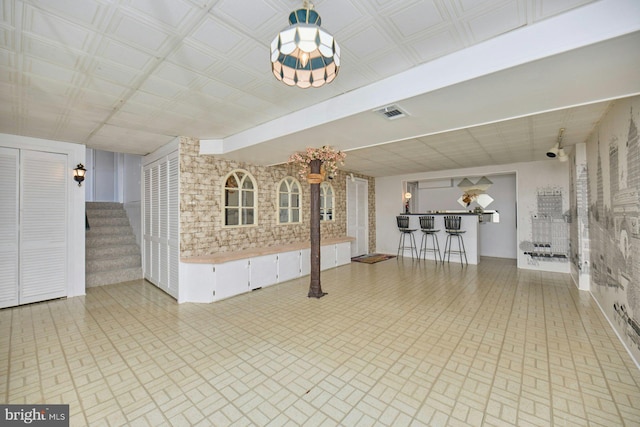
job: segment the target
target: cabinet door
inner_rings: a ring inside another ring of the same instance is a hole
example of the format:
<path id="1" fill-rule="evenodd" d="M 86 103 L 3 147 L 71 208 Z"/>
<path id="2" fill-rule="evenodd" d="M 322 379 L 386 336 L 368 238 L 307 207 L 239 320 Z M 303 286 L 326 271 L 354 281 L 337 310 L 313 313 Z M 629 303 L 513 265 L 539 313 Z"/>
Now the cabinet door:
<path id="1" fill-rule="evenodd" d="M 325 270 L 336 266 L 336 244 L 332 245 L 326 245 L 321 247 L 321 257 L 320 261 L 321 265 L 321 270 Z"/>
<path id="2" fill-rule="evenodd" d="M 301 275 L 301 251 L 293 251 L 291 252 L 282 253 L 278 255 L 278 282 L 282 282 L 294 279 Z"/>
<path id="3" fill-rule="evenodd" d="M 352 246 L 351 242 L 343 242 L 345 243 L 340 243 L 336 245 L 336 262 L 337 266 L 348 264 L 351 262 L 351 256 L 352 252 L 351 247 Z"/>
<path id="4" fill-rule="evenodd" d="M 309 275 L 310 273 L 310 249 L 304 249 L 300 251 L 301 262 L 300 265 L 300 275 L 302 276 Z"/>
<path id="5" fill-rule="evenodd" d="M 18 176 L 19 149 L 0 148 L 0 193 L 0 308 L 18 305 L 18 256 L 19 252 L 18 243 Z"/>
<path id="6" fill-rule="evenodd" d="M 249 260 L 250 266 L 250 289 L 254 289 L 275 284 L 277 281 L 277 254 L 256 257 Z"/>
<path id="7" fill-rule="evenodd" d="M 215 265 L 215 282 L 214 286 L 215 296 L 215 300 L 221 299 L 236 295 L 241 293 L 248 292 L 249 288 L 249 275 L 248 260 L 244 259 Z"/>

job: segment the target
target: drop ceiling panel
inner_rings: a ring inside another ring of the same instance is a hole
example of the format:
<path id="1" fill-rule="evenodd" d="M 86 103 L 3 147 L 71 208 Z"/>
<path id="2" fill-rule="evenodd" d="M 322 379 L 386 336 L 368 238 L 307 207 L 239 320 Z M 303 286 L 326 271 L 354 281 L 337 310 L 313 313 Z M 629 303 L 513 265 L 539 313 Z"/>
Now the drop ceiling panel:
<path id="1" fill-rule="evenodd" d="M 341 44 L 352 53 L 355 58 L 360 59 L 366 58 L 382 51 L 392 51 L 393 45 L 391 41 L 384 31 L 375 24 L 364 29 Z"/>
<path id="2" fill-rule="evenodd" d="M 431 60 L 455 51 L 461 48 L 462 44 L 459 37 L 453 28 L 447 28 L 439 32 L 428 34 L 418 40 L 407 43 L 407 46 L 413 50 L 421 63 Z"/>
<path id="3" fill-rule="evenodd" d="M 132 85 L 141 78 L 141 74 L 138 70 L 109 62 L 105 60 L 99 60 L 101 61 L 96 61 L 89 71 L 90 74 L 101 77 L 104 79 L 123 86 L 128 86 Z"/>
<path id="4" fill-rule="evenodd" d="M 140 90 L 148 93 L 168 99 L 174 99 L 178 98 L 181 94 L 187 91 L 183 86 L 179 86 L 165 80 L 155 77 L 148 77 L 140 87 Z"/>
<path id="5" fill-rule="evenodd" d="M 439 9 L 434 1 L 430 0 L 409 5 L 390 15 L 389 20 L 394 26 L 396 31 L 404 38 L 410 38 L 421 32 L 427 31 L 431 28 L 445 22 L 445 21 Z"/>
<path id="6" fill-rule="evenodd" d="M 25 72 L 37 75 L 45 79 L 62 82 L 63 83 L 71 83 L 77 77 L 77 73 L 75 71 L 68 68 L 61 67 L 33 58 L 25 58 L 23 69 Z"/>
<path id="7" fill-rule="evenodd" d="M 182 44 L 167 58 L 174 63 L 195 72 L 202 72 L 220 61 L 220 59 L 210 55 L 197 47 L 186 44 Z"/>
<path id="8" fill-rule="evenodd" d="M 153 56 L 136 47 L 125 44 L 112 39 L 104 38 L 99 48 L 97 56 L 107 59 L 113 62 L 140 70 L 146 69 L 152 62 L 154 58 Z"/>
<path id="9" fill-rule="evenodd" d="M 163 24 L 171 28 L 180 28 L 186 20 L 197 12 L 188 2 L 181 0 L 130 0 L 130 6 L 139 13 L 144 15 L 148 20 Z"/>
<path id="10" fill-rule="evenodd" d="M 63 16 L 67 19 L 85 26 L 95 26 L 98 22 L 100 17 L 105 11 L 106 7 L 98 2 L 90 0 L 57 0 L 53 1 L 45 0 L 32 0 L 31 3 L 41 9 L 48 11 L 50 14 Z"/>
<path id="11" fill-rule="evenodd" d="M 24 31 L 30 34 L 38 36 L 55 43 L 81 50 L 86 50 L 93 34 L 89 29 L 82 27 L 67 20 L 62 17 L 56 16 L 46 12 L 25 6 L 26 11 L 26 15 Z"/>
<path id="12" fill-rule="evenodd" d="M 170 37 L 169 33 L 153 26 L 136 18 L 121 12 L 115 15 L 110 26 L 110 35 L 126 44 L 146 51 L 150 53 L 158 54 L 163 46 L 168 43 Z"/>
<path id="13" fill-rule="evenodd" d="M 160 109 L 165 107 L 169 105 L 171 101 L 161 97 L 139 90 L 134 93 L 126 104 L 127 106 L 131 102 L 135 104 L 142 104 L 154 109 Z"/>
<path id="14" fill-rule="evenodd" d="M 85 54 L 81 51 L 77 51 L 68 47 L 65 47 L 42 40 L 27 36 L 23 40 L 23 50 L 24 54 L 30 57 L 46 61 L 59 66 L 70 68 L 75 68 L 81 60 L 85 58 Z"/>
<path id="15" fill-rule="evenodd" d="M 213 9 L 213 13 L 222 17 L 241 29 L 245 32 L 253 32 L 255 31 L 263 36 L 270 34 L 270 28 L 265 29 L 264 27 L 271 27 L 274 25 L 278 25 L 283 28 L 289 25 L 287 18 L 289 16 L 284 16 L 272 6 L 266 2 L 258 2 L 251 0 L 222 0 L 215 5 Z M 299 7 L 302 5 L 294 5 L 291 7 Z M 272 34 L 272 39 L 275 35 L 276 34 Z M 269 44 L 272 41 L 268 40 Z M 267 23 L 272 24 L 268 26 Z"/>
<path id="16" fill-rule="evenodd" d="M 124 97 L 128 90 L 126 86 L 119 85 L 108 81 L 103 79 L 96 76 L 89 76 L 85 78 L 83 85 L 84 88 L 94 92 L 103 93 L 120 99 Z"/>
<path id="17" fill-rule="evenodd" d="M 534 11 L 536 19 L 541 19 L 552 16 L 576 7 L 590 3 L 595 0 L 537 0 L 535 3 Z"/>
<path id="18" fill-rule="evenodd" d="M 153 72 L 152 76 L 159 78 L 172 83 L 172 84 L 182 86 L 187 89 L 194 81 L 200 78 L 200 75 L 186 68 L 170 63 L 166 62 L 162 64 Z"/>
<path id="19" fill-rule="evenodd" d="M 322 19 L 322 27 L 335 36 L 339 43 L 344 40 L 354 32 L 366 27 L 371 23 L 371 16 L 377 15 L 376 10 L 372 10 L 372 5 L 368 2 L 341 0 L 343 1 L 324 1 L 321 5 L 317 4 L 316 10 L 320 15 Z M 278 24 L 275 28 L 274 37 L 281 29 L 288 27 L 288 13 L 284 13 Z M 301 3 L 294 3 L 289 9 L 291 11 L 298 8 Z M 404 1 L 396 3 L 401 5 Z"/>
<path id="20" fill-rule="evenodd" d="M 526 24 L 525 16 L 523 8 L 524 6 L 522 2 L 514 1 L 509 1 L 502 4 L 495 8 L 487 9 L 482 13 L 480 13 L 467 19 L 467 24 L 471 34 L 476 42 L 483 41 L 519 27 Z"/>
<path id="21" fill-rule="evenodd" d="M 232 65 L 227 65 L 217 70 L 213 73 L 213 77 L 218 81 L 229 86 L 238 88 L 242 88 L 253 83 L 257 79 L 251 74 L 243 71 L 239 68 Z"/>
<path id="22" fill-rule="evenodd" d="M 192 36 L 186 40 L 191 39 L 200 43 L 211 49 L 215 54 L 223 54 L 232 52 L 243 39 L 241 34 L 215 17 L 208 16 L 195 30 Z"/>

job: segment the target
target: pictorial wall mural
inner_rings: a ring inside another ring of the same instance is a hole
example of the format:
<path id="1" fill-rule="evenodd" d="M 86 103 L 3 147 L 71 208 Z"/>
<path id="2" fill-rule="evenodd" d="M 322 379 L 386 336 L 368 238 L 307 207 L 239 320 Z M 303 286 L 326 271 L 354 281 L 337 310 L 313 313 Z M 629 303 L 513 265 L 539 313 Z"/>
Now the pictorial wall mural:
<path id="1" fill-rule="evenodd" d="M 587 154 L 589 189 L 589 219 L 591 291 L 636 359 L 640 362 L 640 144 L 638 130 L 640 119 L 640 96 L 615 102 L 595 130 L 587 144 Z"/>
<path id="2" fill-rule="evenodd" d="M 518 170 L 517 185 L 518 268 L 564 273 L 569 273 L 570 269 L 568 235 L 569 237 L 569 162 L 561 162 L 551 159 L 521 164 Z"/>
<path id="3" fill-rule="evenodd" d="M 585 143 L 579 143 L 574 146 L 574 151 L 571 157 L 573 166 L 570 170 L 570 204 L 571 208 L 570 213 L 570 258 L 573 268 L 572 273 L 581 290 L 590 290 L 590 255 L 588 193 L 588 172 Z"/>
<path id="4" fill-rule="evenodd" d="M 562 187 L 552 186 L 548 187 L 538 187 L 536 194 L 536 210 L 530 212 L 531 230 L 531 240 L 520 242 L 520 248 L 528 258 L 529 264 L 538 265 L 539 262 L 559 262 L 566 263 L 569 255 L 569 243 L 568 212 L 563 211 L 564 199 Z"/>

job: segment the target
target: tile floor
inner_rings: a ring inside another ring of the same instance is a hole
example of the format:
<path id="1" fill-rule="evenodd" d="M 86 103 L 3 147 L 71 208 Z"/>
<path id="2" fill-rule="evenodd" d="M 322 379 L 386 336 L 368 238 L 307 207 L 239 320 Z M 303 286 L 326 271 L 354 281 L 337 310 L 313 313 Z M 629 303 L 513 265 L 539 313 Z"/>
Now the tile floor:
<path id="1" fill-rule="evenodd" d="M 371 265 L 357 263 L 323 272 L 322 285 L 329 295 L 319 300 L 307 298 L 308 278 L 299 279 L 209 305 L 179 304 L 147 282 L 139 281 L 88 289 L 86 296 L 0 310 L 0 401 L 7 403 L 68 403 L 71 410 L 71 425 L 277 426 L 286 425 L 323 426 L 414 425 L 437 426 L 599 426 L 640 425 L 640 373 L 588 293 L 577 292 L 567 275 L 516 270 L 514 261 L 487 258 L 478 266 L 437 266 L 431 261 L 390 260 Z"/>

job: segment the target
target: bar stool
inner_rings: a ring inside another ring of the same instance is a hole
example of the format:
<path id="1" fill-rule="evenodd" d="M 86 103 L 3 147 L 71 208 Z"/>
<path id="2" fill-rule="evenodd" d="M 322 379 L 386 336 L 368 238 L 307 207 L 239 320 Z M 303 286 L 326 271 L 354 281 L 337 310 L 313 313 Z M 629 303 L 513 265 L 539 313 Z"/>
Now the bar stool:
<path id="1" fill-rule="evenodd" d="M 445 230 L 447 234 L 444 253 L 447 258 L 447 262 L 449 262 L 451 253 L 458 254 L 460 255 L 460 261 L 462 265 L 462 257 L 464 254 L 465 264 L 468 264 L 464 242 L 462 234 L 466 232 L 460 229 L 461 225 L 461 216 L 444 216 Z M 452 250 L 452 241 L 454 237 L 457 239 L 458 245 L 458 250 Z"/>
<path id="2" fill-rule="evenodd" d="M 404 249 L 410 249 L 413 257 L 414 251 L 417 259 L 418 257 L 417 247 L 416 245 L 415 238 L 413 233 L 417 229 L 409 229 L 409 216 L 396 216 L 398 229 L 401 233 L 398 247 L 398 251 L 397 255 L 400 256 L 401 250 L 404 256 Z M 405 241 L 408 234 L 409 236 L 409 245 L 406 245 Z"/>
<path id="3" fill-rule="evenodd" d="M 419 258 L 422 258 L 423 251 L 426 259 L 426 252 L 430 251 L 434 253 L 434 260 L 438 263 L 438 257 L 440 258 L 440 262 L 443 262 L 441 253 L 440 252 L 439 243 L 437 234 L 440 230 L 435 228 L 435 220 L 434 216 L 421 216 L 419 218 L 421 230 L 423 234 L 421 241 L 421 246 Z M 432 248 L 428 248 L 428 244 L 429 236 L 431 236 L 432 242 Z"/>

